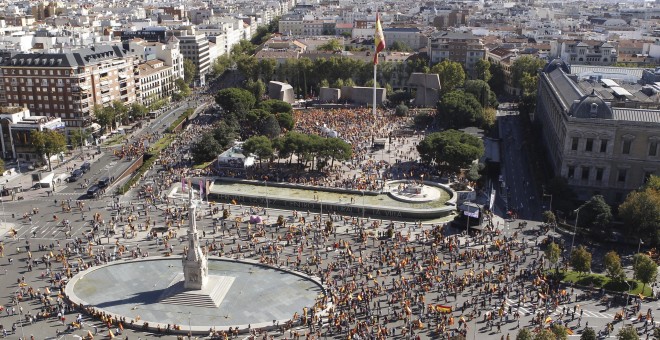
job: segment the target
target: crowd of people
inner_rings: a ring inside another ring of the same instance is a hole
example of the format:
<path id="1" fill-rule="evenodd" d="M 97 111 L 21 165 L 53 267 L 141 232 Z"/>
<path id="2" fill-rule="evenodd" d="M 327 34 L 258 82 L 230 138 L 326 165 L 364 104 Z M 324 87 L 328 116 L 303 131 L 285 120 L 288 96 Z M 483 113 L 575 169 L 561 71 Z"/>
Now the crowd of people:
<path id="1" fill-rule="evenodd" d="M 327 291 L 314 305 L 301 310 L 274 331 L 253 328 L 209 329 L 209 338 L 226 339 L 246 331 L 256 338 L 320 339 L 326 337 L 353 339 L 425 338 L 448 339 L 458 335 L 466 337 L 481 333 L 510 338 L 520 328 L 541 328 L 560 323 L 578 331 L 589 325 L 581 319 L 580 292 L 550 280 L 540 244 L 532 237 L 517 233 L 505 235 L 491 223 L 483 231 L 472 234 L 461 234 L 445 223 L 426 224 L 363 219 L 334 213 L 323 215 L 306 212 L 287 212 L 241 205 L 234 203 L 209 203 L 200 209 L 199 226 L 204 251 L 211 255 L 255 260 L 268 265 L 291 268 L 320 278 Z M 25 267 L 40 273 L 32 283 L 19 275 L 7 312 L 18 309 L 26 324 L 41 320 L 60 322 L 70 331 L 85 327 L 80 317 L 66 322 L 66 314 L 83 313 L 93 320 L 94 335 L 101 326 L 115 334 L 127 327 L 146 330 L 150 327 L 144 320 L 115 318 L 93 307 L 70 304 L 64 295 L 66 280 L 82 270 L 116 260 L 146 257 L 154 253 L 173 256 L 182 254 L 186 243 L 177 238 L 180 228 L 185 227 L 187 210 L 184 202 L 167 196 L 172 187 L 188 177 L 211 174 L 206 170 L 192 170 L 188 157 L 193 142 L 212 128 L 212 123 L 195 118 L 160 155 L 153 169 L 146 173 L 134 200 L 114 199 L 110 211 L 93 211 L 80 202 L 60 201 L 62 220 L 73 219 L 74 214 L 90 214 L 89 227 L 82 235 L 65 234 L 67 238 L 34 247 L 29 238 L 14 241 L 19 247 L 15 253 L 7 255 L 9 261 L 16 259 L 25 263 Z M 373 121 L 370 109 L 310 109 L 296 112 L 296 130 L 320 135 L 323 124 L 339 132 L 339 137 L 351 143 L 354 151 L 352 160 L 331 168 L 324 174 L 249 173 L 254 179 L 273 178 L 306 185 L 341 187 L 362 190 L 380 190 L 385 178 L 423 179 L 431 173 L 430 169 L 414 161 L 415 147 L 422 135 L 394 136 L 393 161 L 375 159 L 369 146 L 373 137 L 388 137 L 391 132 L 402 128 L 403 120 L 385 112 Z M 652 311 L 641 314 L 641 300 L 634 299 L 628 308 L 618 307 L 624 315 L 640 313 L 636 326 L 648 334 L 655 326 Z M 134 157 L 159 136 L 151 134 L 123 146 L 117 157 Z M 180 331 L 180 325 L 170 325 L 155 332 L 165 334 Z M 263 215 L 265 223 L 249 223 L 251 215 Z M 271 215 L 282 214 L 282 223 L 268 219 Z M 520 323 L 524 315 L 531 316 L 529 321 Z M 361 169 L 362 176 L 355 176 L 355 169 Z M 157 223 L 165 227 L 154 231 Z"/>

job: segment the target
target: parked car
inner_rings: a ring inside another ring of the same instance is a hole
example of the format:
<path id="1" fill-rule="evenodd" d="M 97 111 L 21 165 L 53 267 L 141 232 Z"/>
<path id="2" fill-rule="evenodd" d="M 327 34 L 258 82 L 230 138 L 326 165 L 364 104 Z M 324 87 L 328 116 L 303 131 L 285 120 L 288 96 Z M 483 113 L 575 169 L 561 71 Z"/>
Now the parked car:
<path id="1" fill-rule="evenodd" d="M 97 197 L 101 189 L 98 185 L 94 185 L 90 187 L 89 187 L 87 191 L 87 196 L 91 198 L 93 198 Z"/>
<path id="2" fill-rule="evenodd" d="M 69 182 L 75 182 L 80 179 L 83 175 L 84 174 L 82 170 L 78 169 L 77 169 L 72 172 L 70 177 L 68 179 Z"/>
<path id="3" fill-rule="evenodd" d="M 110 183 L 110 178 L 106 176 L 99 179 L 98 184 L 99 187 L 102 188 L 106 188 Z"/>
<path id="4" fill-rule="evenodd" d="M 91 168 L 91 166 L 89 162 L 85 162 L 80 166 L 80 170 L 84 171 L 83 172 L 83 173 L 87 173 Z"/>

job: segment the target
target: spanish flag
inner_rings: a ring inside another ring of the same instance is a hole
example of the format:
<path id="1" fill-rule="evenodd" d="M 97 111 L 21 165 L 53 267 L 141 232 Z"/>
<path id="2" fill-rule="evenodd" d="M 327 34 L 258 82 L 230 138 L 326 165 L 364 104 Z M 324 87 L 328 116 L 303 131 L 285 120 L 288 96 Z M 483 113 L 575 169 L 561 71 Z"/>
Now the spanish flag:
<path id="1" fill-rule="evenodd" d="M 375 50 L 374 59 L 374 64 L 378 65 L 378 54 L 387 47 L 386 46 L 386 45 L 383 32 L 382 30 L 382 26 L 380 20 L 379 14 L 377 14 L 376 19 L 376 27 L 374 37 Z"/>
<path id="2" fill-rule="evenodd" d="M 551 317 L 547 317 L 545 320 L 546 325 L 547 323 L 551 323 L 552 322 L 552 318 Z"/>
<path id="3" fill-rule="evenodd" d="M 566 331 L 568 335 L 573 335 L 574 333 L 571 328 L 566 327 Z"/>
<path id="4" fill-rule="evenodd" d="M 451 306 L 441 305 L 437 305 L 436 307 L 436 311 L 440 313 L 450 313 L 452 312 L 452 308 Z"/>

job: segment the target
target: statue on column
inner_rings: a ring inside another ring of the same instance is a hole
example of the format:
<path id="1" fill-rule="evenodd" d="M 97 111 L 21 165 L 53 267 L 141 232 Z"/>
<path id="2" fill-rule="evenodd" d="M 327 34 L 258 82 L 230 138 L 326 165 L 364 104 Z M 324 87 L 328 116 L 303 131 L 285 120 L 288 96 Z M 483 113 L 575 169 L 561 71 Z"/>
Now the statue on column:
<path id="1" fill-rule="evenodd" d="M 184 287 L 187 289 L 194 289 L 201 290 L 208 281 L 208 261 L 207 256 L 200 247 L 199 236 L 196 226 L 196 211 L 197 207 L 193 200 L 193 191 L 191 186 L 189 186 L 188 210 L 189 226 L 187 233 L 188 239 L 188 248 L 182 257 L 184 277 Z"/>

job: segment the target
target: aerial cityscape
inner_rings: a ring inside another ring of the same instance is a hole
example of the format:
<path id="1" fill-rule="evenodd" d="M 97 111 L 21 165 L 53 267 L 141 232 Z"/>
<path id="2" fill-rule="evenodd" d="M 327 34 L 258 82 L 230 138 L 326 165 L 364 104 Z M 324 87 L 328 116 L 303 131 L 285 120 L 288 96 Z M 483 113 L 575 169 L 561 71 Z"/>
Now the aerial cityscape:
<path id="1" fill-rule="evenodd" d="M 70 2 L 37 0 L 4 2 L 0 7 L 0 280 L 0 337 L 11 339 L 464 339 L 523 340 L 660 339 L 660 288 L 658 274 L 660 234 L 660 6 L 657 1 L 443 1 L 410 3 L 398 1 L 153 1 Z"/>

